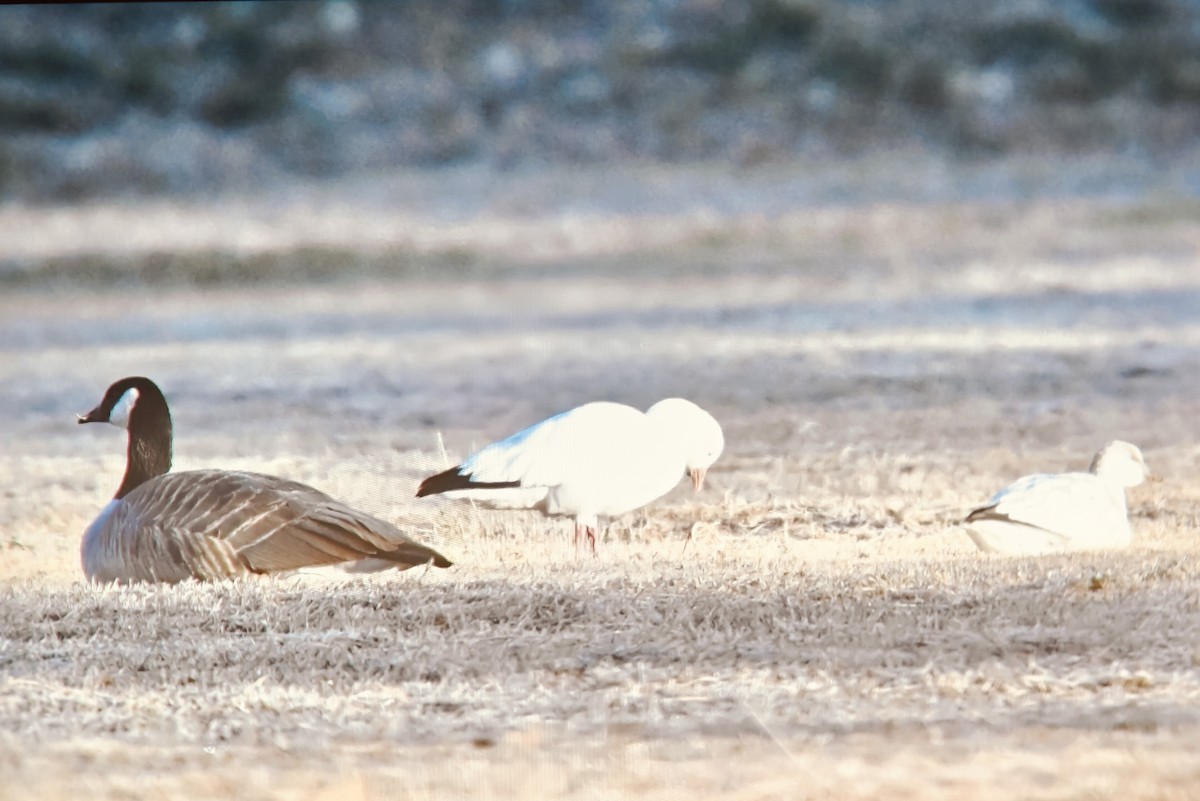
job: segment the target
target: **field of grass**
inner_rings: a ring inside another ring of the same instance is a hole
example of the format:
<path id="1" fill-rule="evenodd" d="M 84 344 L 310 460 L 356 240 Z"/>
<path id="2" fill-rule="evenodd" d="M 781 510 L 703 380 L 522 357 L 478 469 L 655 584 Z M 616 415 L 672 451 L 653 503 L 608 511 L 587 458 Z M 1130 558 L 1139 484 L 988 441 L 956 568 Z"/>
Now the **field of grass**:
<path id="1" fill-rule="evenodd" d="M 1200 486 L 1196 419 L 1200 419 L 1200 228 L 1190 201 L 1158 199 L 885 204 L 756 213 L 566 214 L 494 206 L 457 220 L 418 215 L 402 203 L 358 208 L 295 202 L 0 209 L 0 236 L 7 245 L 0 327 L 0 799 L 19 798 L 723 798 L 728 799 L 1191 798 L 1200 784 Z M 148 374 L 164 388 L 175 415 L 176 467 L 246 467 L 308 482 L 394 521 L 457 561 L 454 569 L 346 579 L 325 571 L 238 585 L 108 588 L 84 585 L 78 563 L 79 536 L 118 484 L 125 454 L 122 431 L 73 423 L 118 376 Z M 699 496 L 686 487 L 608 526 L 595 558 L 572 550 L 569 523 L 412 497 L 418 481 L 480 445 L 581 401 L 606 398 L 643 406 L 675 393 L 697 400 L 724 424 L 728 446 Z M 1135 543 L 1128 552 L 1004 559 L 978 554 L 955 521 L 992 491 L 1025 472 L 1079 469 L 1111 438 L 1135 441 L 1162 480 L 1130 491 Z M 338 264 L 286 280 L 295 253 Z"/>

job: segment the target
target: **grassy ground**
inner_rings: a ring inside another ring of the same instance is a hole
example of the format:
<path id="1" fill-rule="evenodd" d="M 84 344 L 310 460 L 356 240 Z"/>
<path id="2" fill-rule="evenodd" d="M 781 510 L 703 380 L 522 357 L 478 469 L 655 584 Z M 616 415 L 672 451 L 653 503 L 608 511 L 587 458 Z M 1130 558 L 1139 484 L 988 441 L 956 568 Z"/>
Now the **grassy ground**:
<path id="1" fill-rule="evenodd" d="M 295 209 L 248 205 L 241 217 L 224 208 L 0 209 L 0 229 L 31 271 L 0 296 L 0 578 L 0 797 L 481 798 L 1192 798 L 1200 776 L 1200 564 L 1196 559 L 1200 501 L 1194 421 L 1200 412 L 1198 230 L 1189 204 L 1162 201 L 873 206 L 740 216 L 486 214 L 473 225 L 408 218 L 372 246 L 405 248 L 419 268 L 391 274 L 385 260 L 314 286 L 282 282 L 274 271 L 247 285 L 192 286 L 192 266 L 163 282 L 85 281 L 88 258 L 135 266 L 171 242 L 158 228 L 187 217 L 207 253 L 257 229 L 277 237 L 263 253 L 292 253 L 320 237 Z M 156 378 L 174 405 L 177 467 L 248 467 L 310 482 L 400 523 L 457 561 L 456 568 L 345 582 L 323 573 L 238 585 L 111 589 L 83 585 L 78 566 L 79 535 L 118 484 L 125 446 L 119 430 L 73 425 L 112 380 L 136 372 Z M 611 523 L 595 559 L 573 552 L 566 523 L 411 498 L 419 478 L 493 438 L 584 400 L 611 398 L 643 406 L 670 393 L 697 399 L 724 423 L 729 444 L 700 496 L 682 486 L 654 506 Z M 1136 543 L 1128 552 L 1006 560 L 977 554 L 955 522 L 974 502 L 1023 472 L 1083 468 L 1099 445 L 1117 436 L 1138 443 L 1163 481 L 1129 493 Z M 379 216 L 344 214 L 334 245 L 343 250 L 385 228 Z M 447 241 L 472 267 L 442 270 Z M 35 271 L 53 262 L 64 272 L 44 281 Z M 539 256 L 520 260 L 522 237 Z"/>

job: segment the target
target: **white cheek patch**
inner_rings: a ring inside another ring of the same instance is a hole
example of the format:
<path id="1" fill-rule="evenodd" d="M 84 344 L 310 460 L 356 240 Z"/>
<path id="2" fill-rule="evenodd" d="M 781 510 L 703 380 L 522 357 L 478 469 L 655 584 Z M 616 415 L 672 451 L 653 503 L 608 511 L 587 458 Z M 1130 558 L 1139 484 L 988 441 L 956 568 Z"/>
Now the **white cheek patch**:
<path id="1" fill-rule="evenodd" d="M 127 429 L 129 425 L 129 416 L 139 397 L 139 391 L 135 388 L 130 388 L 122 395 L 114 405 L 110 414 L 108 422 L 115 426 Z"/>

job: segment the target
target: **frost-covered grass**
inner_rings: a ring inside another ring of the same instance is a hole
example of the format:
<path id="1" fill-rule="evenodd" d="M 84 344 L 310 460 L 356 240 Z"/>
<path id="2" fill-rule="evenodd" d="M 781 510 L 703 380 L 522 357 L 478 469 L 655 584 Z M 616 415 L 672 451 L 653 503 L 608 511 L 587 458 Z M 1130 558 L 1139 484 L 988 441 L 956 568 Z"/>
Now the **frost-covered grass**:
<path id="1" fill-rule="evenodd" d="M 547 274 L 481 282 L 458 275 L 225 288 L 27 289 L 0 295 L 0 738 L 0 798 L 244 796 L 250 798 L 986 798 L 1189 798 L 1200 779 L 1200 562 L 1196 427 L 1200 406 L 1194 224 L 1186 217 L 1134 214 L 1103 204 L 1035 204 L 1019 207 L 876 207 L 735 220 L 673 250 L 648 239 L 623 256 L 609 221 L 579 222 L 589 249 L 543 264 Z M 228 586 L 96 588 L 80 582 L 78 537 L 118 484 L 125 442 L 119 430 L 73 423 L 114 378 L 150 374 L 173 403 L 177 467 L 251 468 L 306 481 L 401 524 L 457 562 L 454 568 L 348 580 L 325 572 Z M 565 407 L 604 397 L 644 406 L 670 393 L 697 399 L 724 423 L 729 447 L 698 496 L 682 485 L 656 504 L 610 523 L 595 558 L 572 549 L 569 523 L 413 496 L 418 480 L 483 444 Z M 1129 493 L 1136 541 L 1130 551 L 1009 560 L 977 554 L 955 522 L 966 509 L 1023 472 L 1084 468 L 1099 445 L 1116 436 L 1138 443 L 1161 481 Z M 802 248 L 809 238 L 836 269 L 818 270 Z"/>

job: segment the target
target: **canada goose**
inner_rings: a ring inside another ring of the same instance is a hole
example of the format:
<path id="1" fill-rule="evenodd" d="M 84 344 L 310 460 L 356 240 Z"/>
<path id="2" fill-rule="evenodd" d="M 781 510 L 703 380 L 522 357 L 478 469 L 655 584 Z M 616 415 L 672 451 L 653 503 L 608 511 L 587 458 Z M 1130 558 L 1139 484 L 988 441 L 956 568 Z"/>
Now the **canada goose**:
<path id="1" fill-rule="evenodd" d="M 431 562 L 440 568 L 452 565 L 441 554 L 406 537 L 391 524 L 359 512 L 308 485 L 257 473 L 208 469 L 171 473 L 172 421 L 166 400 L 156 383 L 145 377 L 128 377 L 111 384 L 99 405 L 78 419 L 79 424 L 106 422 L 128 430 L 127 466 L 116 495 L 85 532 L 82 544 L 82 566 L 88 579 L 100 582 L 178 582 L 188 579 L 215 580 L 341 563 L 361 564 L 366 560 L 402 569 Z"/>
<path id="2" fill-rule="evenodd" d="M 1131 543 L 1131 530 L 1127 515 L 1125 489 L 1139 485 L 1150 476 L 1140 450 L 1128 442 L 1112 441 L 1098 452 L 1087 473 L 1037 474 L 1023 477 L 996 493 L 985 505 L 970 512 L 964 521 L 968 534 L 981 550 L 1007 554 L 1033 554 L 1059 551 L 1125 547 Z"/>
<path id="3" fill-rule="evenodd" d="M 445 493 L 448 497 L 476 500 L 500 508 L 535 509 L 547 515 L 573 516 L 576 543 L 584 533 L 594 553 L 599 516 L 620 515 L 654 501 L 672 489 L 686 470 L 699 492 L 707 470 L 723 451 L 724 439 L 720 425 L 710 414 L 687 400 L 672 397 L 657 403 L 646 412 L 613 402 L 592 402 L 551 417 L 501 441 L 486 446 L 456 466 L 422 481 L 416 497 Z"/>

